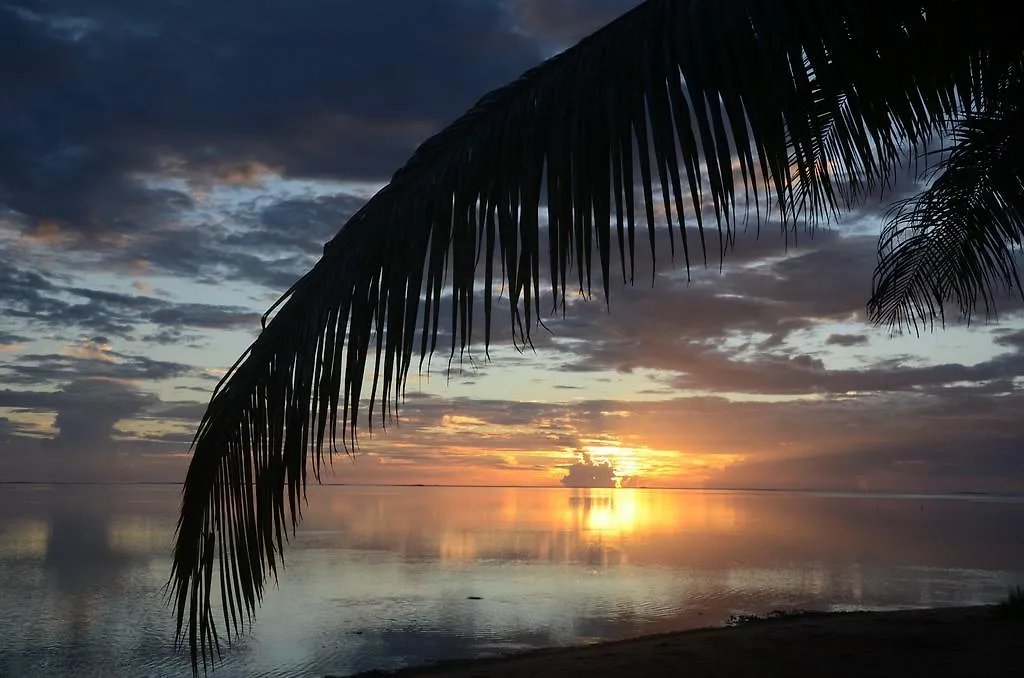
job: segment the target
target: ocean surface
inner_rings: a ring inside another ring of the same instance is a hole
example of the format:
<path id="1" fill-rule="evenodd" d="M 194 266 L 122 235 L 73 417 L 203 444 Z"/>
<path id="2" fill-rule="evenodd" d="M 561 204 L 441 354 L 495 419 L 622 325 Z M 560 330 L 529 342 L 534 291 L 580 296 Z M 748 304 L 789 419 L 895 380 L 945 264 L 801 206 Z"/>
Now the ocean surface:
<path id="1" fill-rule="evenodd" d="M 311 488 L 305 519 L 286 554 L 286 568 L 277 587 L 271 587 L 250 631 L 226 649 L 213 677 L 337 675 L 546 646 L 577 644 L 724 623 L 732 616 L 790 608 L 830 610 L 912 608 L 998 602 L 1011 586 L 1024 584 L 1024 498 L 895 496 L 810 493 L 619 489 L 611 490 L 333 486 Z M 173 650 L 173 619 L 163 599 L 180 490 L 171 486 L 0 486 L 0 676 L 191 676 L 186 653 Z"/>

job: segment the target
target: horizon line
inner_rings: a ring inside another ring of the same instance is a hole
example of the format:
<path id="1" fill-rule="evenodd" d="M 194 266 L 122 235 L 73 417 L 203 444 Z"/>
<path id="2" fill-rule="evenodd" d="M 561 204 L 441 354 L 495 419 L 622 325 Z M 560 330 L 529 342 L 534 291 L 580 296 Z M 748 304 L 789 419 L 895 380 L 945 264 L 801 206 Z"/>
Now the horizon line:
<path id="1" fill-rule="evenodd" d="M 820 494 L 868 496 L 917 497 L 969 497 L 973 496 L 1019 498 L 1024 498 L 1024 492 L 997 492 L 966 490 L 943 492 L 843 489 L 835 488 L 761 487 L 651 486 L 603 487 L 572 487 L 561 485 L 470 484 L 413 483 L 330 483 L 310 483 L 306 488 L 325 487 L 377 487 L 475 489 L 526 489 L 591 490 L 595 489 L 612 490 L 639 490 L 705 492 L 757 492 L 803 494 Z M 180 481 L 148 481 L 142 480 L 122 481 L 0 480 L 0 486 L 48 485 L 53 486 L 172 486 L 183 487 L 184 483 Z"/>

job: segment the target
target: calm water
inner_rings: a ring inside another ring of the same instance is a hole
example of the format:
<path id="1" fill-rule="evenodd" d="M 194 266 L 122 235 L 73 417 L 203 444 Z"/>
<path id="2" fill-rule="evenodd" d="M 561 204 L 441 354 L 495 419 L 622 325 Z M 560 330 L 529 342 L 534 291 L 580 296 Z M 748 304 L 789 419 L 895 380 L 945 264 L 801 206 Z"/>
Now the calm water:
<path id="1" fill-rule="evenodd" d="M 290 550 L 279 590 L 271 589 L 251 631 L 229 648 L 215 676 L 320 676 L 544 646 L 569 644 L 724 623 L 731 614 L 764 612 L 780 608 L 841 609 L 965 605 L 998 601 L 1011 585 L 1024 584 L 1024 499 L 891 497 L 777 493 L 617 490 L 320 487 L 311 489 L 306 519 Z M 0 486 L 0 676 L 189 676 L 186 655 L 172 651 L 172 616 L 162 601 L 178 497 L 178 488 Z"/>

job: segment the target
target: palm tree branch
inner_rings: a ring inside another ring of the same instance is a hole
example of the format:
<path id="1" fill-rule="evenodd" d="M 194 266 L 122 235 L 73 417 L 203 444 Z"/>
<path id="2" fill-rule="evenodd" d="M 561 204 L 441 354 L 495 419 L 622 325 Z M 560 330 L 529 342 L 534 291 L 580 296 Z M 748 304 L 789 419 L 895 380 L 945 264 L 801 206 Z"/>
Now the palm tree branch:
<path id="1" fill-rule="evenodd" d="M 542 205 L 547 205 L 547 273 L 555 306 L 565 306 L 569 270 L 575 266 L 579 291 L 590 295 L 595 260 L 608 298 L 612 242 L 619 242 L 620 268 L 632 277 L 636 230 L 645 220 L 653 253 L 658 188 L 670 229 L 678 225 L 686 267 L 695 253 L 686 240 L 685 219 L 696 219 L 705 258 L 703 208 L 709 197 L 723 244 L 734 232 L 737 184 L 754 197 L 758 221 L 776 210 L 785 225 L 858 199 L 857 187 L 881 183 L 901 160 L 896 148 L 927 142 L 953 113 L 973 107 L 981 84 L 975 64 L 984 57 L 984 32 L 954 21 L 961 2 L 766 0 L 649 0 L 585 40 L 483 98 L 459 120 L 422 144 L 403 168 L 325 246 L 322 259 L 273 306 L 274 316 L 217 387 L 197 431 L 184 488 L 169 591 L 176 608 L 178 639 L 189 643 L 195 671 L 219 640 L 210 598 L 217 593 L 236 632 L 255 613 L 268 575 L 275 574 L 287 535 L 300 518 L 308 465 L 318 479 L 325 455 L 355 446 L 364 401 L 370 427 L 377 402 L 382 423 L 399 402 L 417 345 L 421 365 L 437 349 L 443 297 L 452 295 L 450 358 L 474 344 L 472 306 L 478 292 L 478 260 L 483 258 L 484 347 L 490 346 L 496 282 L 507 292 L 513 343 L 529 343 L 531 327 L 540 322 Z M 943 58 L 916 64 L 906 56 L 941 52 Z M 216 557 L 220 577 L 210 575 Z"/>
<path id="2" fill-rule="evenodd" d="M 968 115 L 953 133 L 951 154 L 936 168 L 937 178 L 923 193 L 894 205 L 882 234 L 868 315 L 877 323 L 895 328 L 919 331 L 921 323 L 932 327 L 935 321 L 945 322 L 944 305 L 952 302 L 969 322 L 980 304 L 987 316 L 995 312 L 997 293 L 1015 289 L 1022 293 L 1016 259 L 1024 241 L 1024 136 L 1024 87 L 1019 63 L 1001 79 L 1002 87 L 989 98 L 987 110 Z"/>

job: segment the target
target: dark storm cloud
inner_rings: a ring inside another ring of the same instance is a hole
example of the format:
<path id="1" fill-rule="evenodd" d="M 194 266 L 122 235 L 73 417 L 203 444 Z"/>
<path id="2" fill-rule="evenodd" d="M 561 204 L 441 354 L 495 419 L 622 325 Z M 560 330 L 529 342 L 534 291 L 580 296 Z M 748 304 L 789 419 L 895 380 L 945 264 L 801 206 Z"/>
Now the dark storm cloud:
<path id="1" fill-rule="evenodd" d="M 168 196 L 155 196 L 132 181 L 131 174 L 168 171 L 167 159 L 183 160 L 189 169 L 224 175 L 255 160 L 294 176 L 386 179 L 427 135 L 460 114 L 485 92 L 513 78 L 538 60 L 534 43 L 511 30 L 511 20 L 500 4 L 474 1 L 341 3 L 323 0 L 295 3 L 216 1 L 137 3 L 109 0 L 18 4 L 0 8 L 0 43 L 8 57 L 0 71 L 7 112 L 0 119 L 0 203 L 26 216 L 32 225 L 52 220 L 90 234 L 106 229 L 117 205 L 144 212 L 154 202 L 166 205 Z"/>

